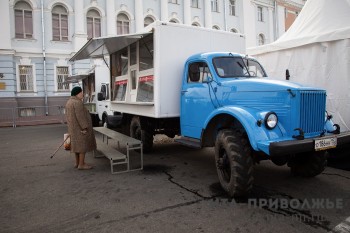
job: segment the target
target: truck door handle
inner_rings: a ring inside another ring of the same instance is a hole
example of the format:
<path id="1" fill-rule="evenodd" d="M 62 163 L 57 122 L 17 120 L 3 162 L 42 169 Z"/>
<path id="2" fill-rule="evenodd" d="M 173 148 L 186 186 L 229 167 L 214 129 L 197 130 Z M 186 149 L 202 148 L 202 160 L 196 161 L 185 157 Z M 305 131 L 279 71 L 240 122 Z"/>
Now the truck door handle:
<path id="1" fill-rule="evenodd" d="M 181 93 L 182 94 L 186 93 L 188 91 L 186 90 L 182 90 Z"/>

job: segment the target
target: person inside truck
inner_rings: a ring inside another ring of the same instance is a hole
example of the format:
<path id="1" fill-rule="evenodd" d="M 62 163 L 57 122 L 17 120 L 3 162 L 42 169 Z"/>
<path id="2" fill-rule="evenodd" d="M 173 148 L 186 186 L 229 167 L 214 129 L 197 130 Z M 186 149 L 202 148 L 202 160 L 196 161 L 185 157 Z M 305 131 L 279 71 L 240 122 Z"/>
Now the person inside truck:
<path id="1" fill-rule="evenodd" d="M 67 120 L 68 132 L 70 136 L 70 140 L 71 144 L 70 148 L 71 152 L 75 153 L 75 165 L 74 167 L 80 170 L 87 170 L 93 167 L 85 162 L 85 156 L 86 152 L 92 151 L 96 149 L 96 142 L 95 137 L 92 126 L 92 120 L 89 112 L 84 106 L 82 101 L 84 97 L 83 92 L 81 87 L 77 86 L 71 90 L 71 96 L 68 100 L 65 107 L 66 118 Z"/>
<path id="2" fill-rule="evenodd" d="M 197 63 L 192 63 L 191 65 L 190 63 L 189 70 L 189 81 L 192 82 L 198 82 L 200 79 L 200 75 L 199 64 Z"/>
<path id="3" fill-rule="evenodd" d="M 201 83 L 212 79 L 211 76 L 211 74 L 209 68 L 205 62 L 196 62 L 189 65 L 188 78 L 188 83 Z"/>

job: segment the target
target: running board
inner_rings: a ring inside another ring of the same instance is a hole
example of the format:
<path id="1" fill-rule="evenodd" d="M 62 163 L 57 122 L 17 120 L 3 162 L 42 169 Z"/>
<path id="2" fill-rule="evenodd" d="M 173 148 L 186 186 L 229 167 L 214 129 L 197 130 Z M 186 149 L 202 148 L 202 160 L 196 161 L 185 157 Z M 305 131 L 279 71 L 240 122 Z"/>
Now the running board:
<path id="1" fill-rule="evenodd" d="M 181 144 L 186 146 L 189 147 L 198 149 L 202 148 L 201 146 L 201 142 L 200 140 L 187 137 L 183 137 L 179 138 L 174 140 L 174 141 Z"/>

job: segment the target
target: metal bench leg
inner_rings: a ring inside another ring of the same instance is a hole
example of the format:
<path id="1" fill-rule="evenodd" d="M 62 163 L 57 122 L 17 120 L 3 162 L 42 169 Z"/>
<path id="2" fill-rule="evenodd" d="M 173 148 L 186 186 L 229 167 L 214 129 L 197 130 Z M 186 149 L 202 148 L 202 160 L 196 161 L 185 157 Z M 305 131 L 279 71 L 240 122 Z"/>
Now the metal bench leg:
<path id="1" fill-rule="evenodd" d="M 127 153 L 127 170 L 130 171 L 130 157 L 129 148 L 128 146 Z"/>

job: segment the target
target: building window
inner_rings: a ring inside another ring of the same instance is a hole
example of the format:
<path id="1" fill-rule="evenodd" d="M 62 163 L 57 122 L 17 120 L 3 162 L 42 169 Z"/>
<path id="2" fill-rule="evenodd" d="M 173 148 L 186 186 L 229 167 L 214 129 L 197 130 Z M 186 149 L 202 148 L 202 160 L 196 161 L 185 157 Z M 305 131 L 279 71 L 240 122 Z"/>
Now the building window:
<path id="1" fill-rule="evenodd" d="M 90 39 L 96 37 L 100 37 L 101 35 L 101 18 L 99 12 L 95 10 L 89 10 L 87 14 L 87 31 L 88 39 Z"/>
<path id="2" fill-rule="evenodd" d="M 69 68 L 66 66 L 58 66 L 56 67 L 57 83 L 57 91 L 69 91 L 69 83 L 66 82 L 66 80 L 69 74 Z"/>
<path id="3" fill-rule="evenodd" d="M 59 6 L 55 6 L 52 11 L 52 24 L 53 40 L 56 41 L 68 41 L 68 13 L 66 9 L 62 6 L 58 5 Z"/>
<path id="4" fill-rule="evenodd" d="M 144 20 L 144 27 L 145 27 L 149 25 L 154 22 L 154 19 L 148 16 L 148 18 L 147 16 Z"/>
<path id="5" fill-rule="evenodd" d="M 30 65 L 19 65 L 19 79 L 20 91 L 34 91 L 33 78 L 33 67 Z"/>
<path id="6" fill-rule="evenodd" d="M 169 4 L 170 3 L 178 4 L 178 1 L 176 0 L 168 0 Z"/>
<path id="7" fill-rule="evenodd" d="M 215 25 L 211 28 L 215 30 L 220 30 L 219 26 Z"/>
<path id="8" fill-rule="evenodd" d="M 218 0 L 211 0 L 211 8 L 212 12 L 218 12 Z"/>
<path id="9" fill-rule="evenodd" d="M 237 30 L 233 28 L 233 29 L 230 30 L 230 32 L 234 33 L 238 33 L 238 31 Z"/>
<path id="10" fill-rule="evenodd" d="M 21 117 L 25 117 L 36 116 L 36 108 L 32 108 L 28 107 L 30 108 L 21 108 L 17 109 L 19 110 L 19 116 Z"/>
<path id="11" fill-rule="evenodd" d="M 236 1 L 234 0 L 230 0 L 229 3 L 229 14 L 233 16 L 237 15 L 236 14 Z"/>
<path id="12" fill-rule="evenodd" d="M 264 45 L 265 43 L 265 36 L 263 34 L 259 34 L 258 39 L 258 44 L 260 45 Z"/>
<path id="13" fill-rule="evenodd" d="M 199 8 L 199 5 L 198 0 L 192 0 L 191 2 L 191 6 L 194 8 Z"/>
<path id="14" fill-rule="evenodd" d="M 130 28 L 129 30 L 130 25 L 130 21 L 128 17 L 128 16 L 123 13 L 119 13 L 117 17 L 117 34 L 120 35 L 125 34 L 129 34 L 130 32 Z"/>
<path id="15" fill-rule="evenodd" d="M 169 22 L 174 23 L 180 23 L 175 19 L 170 19 Z"/>
<path id="16" fill-rule="evenodd" d="M 258 17 L 258 21 L 263 22 L 264 18 L 263 20 L 263 7 L 259 6 L 257 8 Z"/>
<path id="17" fill-rule="evenodd" d="M 14 8 L 15 18 L 15 38 L 20 38 L 29 39 L 33 38 L 33 27 L 32 10 L 31 6 L 27 3 L 22 1 L 18 2 L 17 2 Z"/>
<path id="18" fill-rule="evenodd" d="M 199 27 L 200 27 L 200 24 L 198 22 L 194 22 L 193 21 L 192 26 Z"/>

